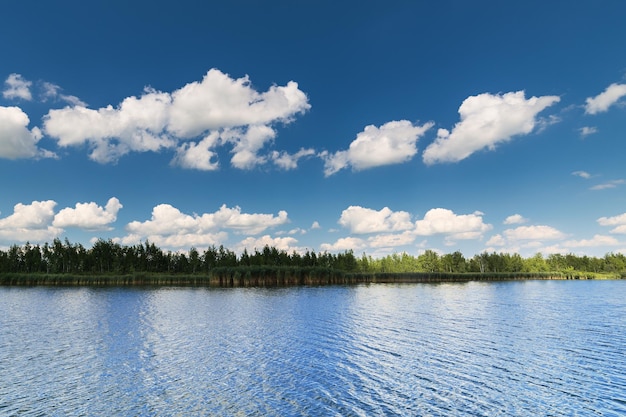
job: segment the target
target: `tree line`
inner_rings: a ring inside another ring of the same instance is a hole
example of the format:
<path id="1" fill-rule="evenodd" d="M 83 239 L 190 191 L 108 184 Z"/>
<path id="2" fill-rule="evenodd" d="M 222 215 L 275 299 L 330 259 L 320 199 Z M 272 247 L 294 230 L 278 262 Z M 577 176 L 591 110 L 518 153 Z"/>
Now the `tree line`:
<path id="1" fill-rule="evenodd" d="M 304 254 L 294 251 L 290 253 L 268 246 L 249 252 L 245 250 L 239 255 L 223 246 L 210 246 L 201 252 L 193 247 L 186 252 L 165 251 L 148 241 L 134 245 L 122 245 L 111 240 L 98 239 L 89 250 L 79 243 L 71 243 L 67 238 L 63 241 L 57 238 L 51 244 L 35 245 L 28 243 L 22 246 L 12 245 L 7 251 L 0 250 L 0 273 L 53 274 L 112 274 L 125 275 L 138 273 L 207 274 L 216 269 L 267 266 L 276 267 L 329 269 L 351 273 L 411 273 L 415 272 L 436 273 L 535 273 L 581 271 L 603 274 L 626 274 L 626 255 L 619 253 L 609 253 L 600 258 L 570 254 L 551 254 L 546 257 L 539 253 L 529 258 L 523 258 L 518 254 L 486 252 L 467 258 L 459 251 L 442 255 L 430 249 L 415 257 L 406 253 L 396 253 L 379 258 L 374 258 L 365 254 L 357 258 L 351 250 L 335 254 L 307 250 Z"/>
<path id="2" fill-rule="evenodd" d="M 528 258 L 524 258 L 518 254 L 487 252 L 475 255 L 471 258 L 465 258 L 461 252 L 457 251 L 453 253 L 441 255 L 431 250 L 427 250 L 419 256 L 413 256 L 406 253 L 388 255 L 374 260 L 371 256 L 364 255 L 358 260 L 359 270 L 363 272 L 384 273 L 408 273 L 412 272 L 451 273 L 537 273 L 578 271 L 602 274 L 626 274 L 626 255 L 619 253 L 608 253 L 603 257 L 580 256 L 572 254 L 551 254 L 545 257 L 540 253 Z"/>
<path id="3" fill-rule="evenodd" d="M 246 250 L 239 256 L 223 246 L 211 246 L 201 252 L 193 247 L 186 252 L 164 251 L 149 241 L 134 245 L 122 245 L 111 240 L 98 239 L 89 250 L 79 243 L 71 243 L 67 238 L 63 241 L 57 238 L 53 240 L 52 244 L 34 245 L 27 243 L 23 246 L 13 245 L 6 251 L 0 250 L 0 273 L 91 274 L 117 274 L 122 275 L 139 273 L 198 274 L 205 274 L 217 269 L 240 267 L 271 266 L 307 268 L 323 268 L 351 272 L 358 271 L 358 262 L 351 250 L 338 254 L 322 253 L 307 250 L 303 255 L 297 252 L 290 253 L 267 245 L 259 250 L 255 249 L 251 254 Z"/>

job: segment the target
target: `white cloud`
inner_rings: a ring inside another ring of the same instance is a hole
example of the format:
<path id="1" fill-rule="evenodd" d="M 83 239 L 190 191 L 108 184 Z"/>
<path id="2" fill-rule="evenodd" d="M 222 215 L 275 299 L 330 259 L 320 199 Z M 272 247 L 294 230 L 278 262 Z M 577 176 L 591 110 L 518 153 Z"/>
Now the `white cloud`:
<path id="1" fill-rule="evenodd" d="M 488 246 L 505 246 L 507 243 L 503 236 L 499 234 L 497 234 L 493 236 L 486 242 L 487 247 Z"/>
<path id="2" fill-rule="evenodd" d="M 565 247 L 571 248 L 586 247 L 611 246 L 619 245 L 620 243 L 618 240 L 611 236 L 601 235 L 596 234 L 592 239 L 572 240 L 567 241 L 563 243 L 564 248 Z"/>
<path id="3" fill-rule="evenodd" d="M 626 96 L 626 84 L 619 84 L 615 83 L 607 87 L 604 92 L 595 97 L 590 97 L 586 99 L 585 113 L 592 115 L 603 112 L 605 112 L 613 105 L 619 101 L 622 97 Z"/>
<path id="4" fill-rule="evenodd" d="M 28 129 L 29 119 L 27 115 L 18 107 L 6 107 L 0 106 L 0 158 L 15 159 L 21 158 L 46 157 L 55 157 L 56 155 L 49 151 L 38 148 L 37 144 L 42 137 L 41 131 L 36 127 L 31 130 Z"/>
<path id="5" fill-rule="evenodd" d="M 358 251 L 363 249 L 367 247 L 366 242 L 362 239 L 353 237 L 339 238 L 335 243 L 330 244 L 328 243 L 324 243 L 320 245 L 321 251 L 336 252 L 340 252 L 348 250 Z"/>
<path id="6" fill-rule="evenodd" d="M 0 218 L 0 239 L 8 241 L 11 243 L 28 241 L 33 242 L 38 242 L 51 240 L 63 232 L 63 230 L 52 225 L 52 221 L 54 216 L 54 208 L 57 203 L 51 199 L 46 201 L 34 201 L 30 204 L 26 205 L 21 203 L 14 205 L 14 213 L 4 218 Z"/>
<path id="7" fill-rule="evenodd" d="M 595 127 L 588 127 L 586 126 L 579 129 L 580 134 L 583 138 L 590 135 L 594 134 L 598 132 L 598 129 Z"/>
<path id="8" fill-rule="evenodd" d="M 620 185 L 626 183 L 626 181 L 622 179 L 617 179 L 619 180 L 612 180 L 608 182 L 601 184 L 596 185 L 590 188 L 592 190 L 601 190 L 615 188 Z"/>
<path id="9" fill-rule="evenodd" d="M 553 227 L 544 225 L 535 225 L 531 226 L 521 226 L 514 229 L 508 229 L 503 232 L 506 238 L 510 242 L 515 242 L 523 240 L 533 240 L 537 241 L 562 239 L 566 237 L 566 235 Z"/>
<path id="10" fill-rule="evenodd" d="M 273 151 L 271 155 L 271 159 L 276 165 L 285 170 L 289 170 L 297 168 L 298 161 L 302 158 L 314 155 L 316 154 L 315 150 L 310 148 L 306 149 L 302 147 L 299 151 L 294 154 L 290 154 L 286 152 Z"/>
<path id="11" fill-rule="evenodd" d="M 273 86 L 266 92 L 260 93 L 253 89 L 247 76 L 237 79 L 233 79 L 216 69 L 210 69 L 201 82 L 193 82 L 172 93 L 173 102 L 170 123 L 168 129 L 175 135 L 188 138 L 197 136 L 206 131 L 223 128 L 254 125 L 266 125 L 277 121 L 284 122 L 289 122 L 296 114 L 303 113 L 310 108 L 306 94 L 299 90 L 297 82 L 290 81 L 286 86 Z"/>
<path id="12" fill-rule="evenodd" d="M 358 206 L 350 206 L 342 212 L 340 219 L 338 223 L 342 226 L 349 229 L 351 233 L 363 234 L 370 233 L 386 232 L 407 230 L 413 227 L 410 214 L 404 211 L 394 212 L 387 207 L 385 207 L 379 211 Z"/>
<path id="13" fill-rule="evenodd" d="M 616 226 L 609 233 L 626 234 L 626 213 L 611 217 L 602 217 L 596 220 L 602 226 Z"/>
<path id="14" fill-rule="evenodd" d="M 303 249 L 297 246 L 298 241 L 292 237 L 279 237 L 273 238 L 267 234 L 258 238 L 249 237 L 241 241 L 234 249 L 241 254 L 245 248 L 249 253 L 254 252 L 255 249 L 260 251 L 266 246 L 273 247 L 280 251 L 284 251 L 288 253 L 297 252 L 303 252 Z"/>
<path id="15" fill-rule="evenodd" d="M 133 96 L 125 99 L 118 108 L 108 107 L 95 110 L 80 106 L 51 110 L 44 118 L 44 130 L 50 136 L 57 139 L 58 145 L 64 147 L 81 145 L 87 142 L 92 149 L 90 158 L 101 163 L 114 162 L 122 156 L 132 151 L 138 152 L 157 151 L 163 148 L 172 148 L 176 142 L 163 132 L 168 119 L 168 113 L 171 102 L 169 94 L 147 89 L 142 96 L 138 98 Z"/>
<path id="16" fill-rule="evenodd" d="M 324 153 L 320 155 L 325 159 L 325 175 L 329 176 L 350 165 L 354 170 L 361 170 L 386 165 L 403 163 L 410 160 L 417 152 L 417 140 L 434 125 L 430 122 L 423 125 L 413 125 L 410 121 L 402 120 L 389 122 L 379 127 L 372 125 L 367 126 L 350 145 L 348 150 L 337 152 L 333 154 Z"/>
<path id="17" fill-rule="evenodd" d="M 230 230 L 240 234 L 258 234 L 270 228 L 288 223 L 288 213 L 282 210 L 275 216 L 271 214 L 256 214 L 242 213 L 239 207 L 229 208 L 223 205 L 214 213 L 195 214 L 191 215 L 183 213 L 178 209 L 168 204 L 162 204 L 153 208 L 151 219 L 143 222 L 134 221 L 125 226 L 129 235 L 119 240 L 124 243 L 135 242 L 145 238 L 168 247 L 185 247 L 215 244 L 228 238 L 225 230 Z"/>
<path id="18" fill-rule="evenodd" d="M 536 117 L 538 113 L 560 100 L 558 96 L 533 97 L 526 99 L 523 91 L 517 91 L 501 95 L 483 94 L 467 97 L 459 108 L 460 119 L 451 132 L 445 129 L 439 129 L 436 140 L 426 148 L 423 154 L 423 159 L 426 164 L 432 164 L 440 162 L 458 162 L 468 157 L 475 152 L 485 148 L 495 149 L 496 144 L 509 141 L 513 136 L 531 133 L 538 123 Z"/>
<path id="19" fill-rule="evenodd" d="M 227 129 L 221 136 L 225 143 L 233 143 L 233 156 L 231 159 L 231 163 L 234 167 L 242 169 L 250 169 L 265 163 L 267 159 L 257 154 L 266 143 L 274 139 L 276 132 L 271 127 L 264 125 L 252 125 L 245 129 Z"/>
<path id="20" fill-rule="evenodd" d="M 310 229 L 312 230 L 316 229 L 320 229 L 321 227 L 318 221 L 314 221 L 311 226 Z"/>
<path id="21" fill-rule="evenodd" d="M 112 230 L 110 224 L 116 221 L 119 209 L 123 207 L 117 198 L 113 197 L 108 200 L 106 207 L 102 207 L 93 202 L 85 203 L 77 203 L 75 208 L 65 208 L 59 211 L 54 217 L 53 226 L 61 228 L 70 227 L 75 227 L 87 230 Z"/>
<path id="22" fill-rule="evenodd" d="M 196 169 L 206 171 L 213 171 L 219 169 L 219 163 L 217 160 L 217 153 L 211 150 L 219 145 L 220 136 L 219 132 L 214 131 L 197 143 L 193 142 L 187 142 L 182 144 L 178 149 L 176 155 L 172 161 L 172 165 L 177 165 L 186 168 Z"/>
<path id="23" fill-rule="evenodd" d="M 61 93 L 61 89 L 59 86 L 49 82 L 42 82 L 41 85 L 42 93 L 42 97 L 43 101 L 47 101 L 48 99 L 55 100 L 60 100 L 72 106 L 78 106 L 87 107 L 87 104 L 85 103 L 77 97 L 72 95 L 66 95 Z"/>
<path id="24" fill-rule="evenodd" d="M 571 175 L 577 176 L 582 178 L 587 179 L 591 178 L 591 174 L 585 171 L 575 171 L 571 173 L 573 174 Z"/>
<path id="25" fill-rule="evenodd" d="M 479 238 L 484 233 L 492 228 L 492 226 L 483 222 L 483 213 L 477 211 L 471 214 L 459 215 L 450 210 L 441 208 L 436 208 L 428 211 L 425 215 L 423 219 L 415 222 L 415 234 L 423 236 L 428 236 L 436 234 L 444 234 L 449 235 L 449 239 L 472 239 Z"/>
<path id="26" fill-rule="evenodd" d="M 209 148 L 230 143 L 233 147 L 232 165 L 238 168 L 248 169 L 265 162 L 267 157 L 259 156 L 258 152 L 275 137 L 275 130 L 270 126 L 276 123 L 288 123 L 298 114 L 305 112 L 310 108 L 307 97 L 298 87 L 297 83 L 291 81 L 285 86 L 272 86 L 266 92 L 260 93 L 253 89 L 247 77 L 233 79 L 216 69 L 211 69 L 200 82 L 193 82 L 171 93 L 157 91 L 147 87 L 140 97 L 129 96 L 117 107 L 109 106 L 95 110 L 89 109 L 82 105 L 49 111 L 44 118 L 44 131 L 57 140 L 60 147 L 88 144 L 92 151 L 89 158 L 101 163 L 113 162 L 129 152 L 145 152 L 178 147 L 178 152 L 173 162 L 183 167 L 208 170 L 217 168 L 216 153 Z M 192 139 L 202 135 L 203 141 L 179 144 L 183 140 Z M 220 141 L 213 140 L 207 143 L 207 138 L 214 138 L 219 135 Z"/>
<path id="27" fill-rule="evenodd" d="M 407 231 L 397 234 L 382 234 L 370 237 L 367 241 L 370 248 L 394 248 L 402 246 L 408 245 L 414 242 L 416 238 L 415 234 L 411 231 Z"/>
<path id="28" fill-rule="evenodd" d="M 9 75 L 5 82 L 5 89 L 3 92 L 3 97 L 7 99 L 22 99 L 28 101 L 32 100 L 32 95 L 30 89 L 32 82 L 26 80 L 19 74 L 14 73 Z"/>
<path id="29" fill-rule="evenodd" d="M 509 216 L 504 220 L 503 224 L 509 225 L 514 224 L 519 224 L 527 222 L 528 220 L 519 214 L 516 214 Z"/>

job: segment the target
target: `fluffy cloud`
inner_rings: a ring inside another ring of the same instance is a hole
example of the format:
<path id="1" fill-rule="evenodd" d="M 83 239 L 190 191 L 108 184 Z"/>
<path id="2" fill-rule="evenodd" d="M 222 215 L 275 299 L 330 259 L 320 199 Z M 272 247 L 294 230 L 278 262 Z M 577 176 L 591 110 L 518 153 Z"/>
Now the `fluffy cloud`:
<path id="1" fill-rule="evenodd" d="M 21 203 L 14 205 L 14 213 L 4 218 L 0 218 L 0 239 L 8 241 L 12 243 L 17 242 L 22 242 L 27 240 L 34 242 L 51 240 L 61 234 L 63 230 L 52 225 L 52 221 L 54 217 L 54 208 L 57 203 L 51 199 L 46 201 L 34 201 L 30 204 L 26 205 Z"/>
<path id="2" fill-rule="evenodd" d="M 74 106 L 49 111 L 44 120 L 44 131 L 58 141 L 59 146 L 74 146 L 88 144 L 92 151 L 89 158 L 102 163 L 112 162 L 130 152 L 143 152 L 178 147 L 178 151 L 173 163 L 184 167 L 208 170 L 217 168 L 215 160 L 217 155 L 212 149 L 219 145 L 229 144 L 233 146 L 232 165 L 245 170 L 267 160 L 258 155 L 259 150 L 276 136 L 272 124 L 290 122 L 295 116 L 308 110 L 310 105 L 306 96 L 292 80 L 285 86 L 274 86 L 261 93 L 253 89 L 247 76 L 235 80 L 216 69 L 211 69 L 201 81 L 190 83 L 171 93 L 161 92 L 147 87 L 140 97 L 127 97 L 118 107 L 109 106 L 95 110 L 86 108 L 82 103 Z M 198 142 L 182 143 L 181 141 L 195 138 L 202 135 L 206 138 Z"/>
<path id="3" fill-rule="evenodd" d="M 441 208 L 436 208 L 428 211 L 425 215 L 423 219 L 415 222 L 415 234 L 422 236 L 428 236 L 436 234 L 444 234 L 448 235 L 450 239 L 475 239 L 480 237 L 486 232 L 492 228 L 492 226 L 483 222 L 483 213 L 478 211 L 471 214 L 459 215 L 450 210 Z"/>
<path id="4" fill-rule="evenodd" d="M 560 100 L 557 96 L 532 97 L 527 100 L 523 91 L 517 91 L 501 95 L 483 94 L 467 97 L 459 108 L 460 119 L 451 132 L 445 129 L 439 129 L 436 140 L 426 148 L 423 154 L 423 159 L 426 164 L 432 164 L 440 162 L 458 162 L 468 157 L 475 152 L 485 148 L 494 149 L 496 144 L 508 141 L 514 136 L 531 133 L 537 124 L 536 116 L 543 110 Z"/>
<path id="5" fill-rule="evenodd" d="M 479 212 L 465 215 L 459 215 L 450 210 L 439 208 L 429 210 L 421 220 L 412 221 L 410 213 L 402 211 L 394 212 L 386 207 L 378 211 L 358 206 L 351 206 L 343 211 L 338 223 L 354 234 L 374 234 L 366 239 L 351 237 L 342 238 L 331 244 L 325 244 L 321 247 L 325 250 L 338 251 L 348 249 L 350 244 L 356 245 L 351 249 L 359 250 L 364 248 L 387 249 L 412 244 L 418 236 L 443 235 L 447 244 L 451 244 L 459 240 L 480 239 L 486 231 L 491 230 L 492 226 L 483 222 L 483 213 Z"/>
<path id="6" fill-rule="evenodd" d="M 323 154 L 322 156 L 325 160 L 325 175 L 329 176 L 350 165 L 354 170 L 361 170 L 386 165 L 403 163 L 411 159 L 417 152 L 417 140 L 434 125 L 430 122 L 420 126 L 414 125 L 408 120 L 389 122 L 379 127 L 372 125 L 367 126 L 350 145 L 348 150 L 339 151 L 334 154 Z"/>
<path id="7" fill-rule="evenodd" d="M 537 241 L 562 239 L 566 237 L 565 234 L 550 226 L 542 225 L 535 225 L 531 226 L 521 226 L 514 229 L 509 229 L 504 231 L 504 235 L 508 241 L 533 240 Z"/>
<path id="8" fill-rule="evenodd" d="M 3 92 L 3 97 L 7 99 L 22 99 L 28 101 L 32 100 L 32 95 L 30 90 L 32 82 L 26 80 L 19 74 L 14 73 L 9 75 L 5 82 L 5 89 Z"/>
<path id="9" fill-rule="evenodd" d="M 605 89 L 605 91 L 595 97 L 590 97 L 586 99 L 585 112 L 592 115 L 603 112 L 605 112 L 613 105 L 619 101 L 622 97 L 626 96 L 626 84 L 620 84 L 614 83 Z"/>
<path id="10" fill-rule="evenodd" d="M 250 253 L 254 252 L 255 249 L 261 251 L 265 246 L 274 247 L 280 251 L 285 251 L 289 253 L 294 252 L 304 252 L 302 248 L 295 246 L 298 242 L 294 237 L 281 237 L 273 238 L 267 234 L 259 238 L 249 237 L 241 241 L 235 248 L 236 251 L 240 253 L 245 249 Z"/>
<path id="11" fill-rule="evenodd" d="M 271 214 L 256 214 L 242 213 L 239 207 L 229 208 L 224 205 L 217 211 L 213 213 L 187 215 L 169 204 L 162 204 L 153 208 L 151 219 L 143 222 L 133 221 L 126 226 L 128 235 L 118 240 L 125 244 L 131 244 L 143 239 L 148 239 L 158 245 L 169 247 L 184 247 L 216 244 L 226 239 L 227 235 L 224 229 L 234 231 L 235 233 L 258 234 L 270 228 L 288 223 L 288 216 L 285 211 L 281 211 L 275 216 Z"/>
<path id="12" fill-rule="evenodd" d="M 582 178 L 587 179 L 591 178 L 591 174 L 585 171 L 575 171 L 571 173 L 573 174 L 571 175 L 577 176 Z"/>
<path id="13" fill-rule="evenodd" d="M 77 203 L 75 208 L 65 208 L 59 211 L 54 217 L 53 226 L 60 228 L 71 227 L 76 227 L 87 230 L 111 230 L 110 224 L 116 221 L 119 209 L 123 207 L 117 198 L 113 197 L 108 200 L 106 207 L 102 207 L 93 202 L 85 203 Z"/>
<path id="14" fill-rule="evenodd" d="M 341 216 L 338 222 L 341 226 L 349 229 L 351 233 L 363 234 L 406 230 L 412 228 L 411 215 L 407 212 L 402 211 L 394 212 L 387 207 L 385 207 L 379 211 L 358 206 L 350 206 L 342 212 Z"/>
<path id="15" fill-rule="evenodd" d="M 496 246 L 500 252 L 519 253 L 523 249 L 531 250 L 535 254 L 541 247 L 541 252 L 546 253 L 561 252 L 561 249 L 555 249 L 560 245 L 555 245 L 551 247 L 544 246 L 545 241 L 563 240 L 567 235 L 552 227 L 544 225 L 532 225 L 530 226 L 520 226 L 516 228 L 504 230 L 502 234 L 497 234 L 491 237 L 486 243 L 487 248 L 485 250 L 488 252 L 494 251 Z"/>
<path id="16" fill-rule="evenodd" d="M 90 158 L 101 163 L 112 162 L 131 151 L 141 152 L 150 151 L 156 151 L 174 146 L 176 142 L 166 135 L 163 131 L 168 119 L 168 112 L 171 102 L 169 95 L 152 90 L 146 90 L 142 96 L 138 98 L 133 96 L 125 99 L 118 108 L 108 107 L 94 110 L 81 106 L 50 110 L 44 119 L 44 131 L 50 136 L 57 139 L 58 145 L 64 147 L 81 145 L 88 142 L 92 149 Z"/>
<path id="17" fill-rule="evenodd" d="M 219 169 L 219 163 L 217 160 L 217 153 L 212 150 L 220 143 L 220 133 L 216 132 L 212 132 L 199 142 L 188 142 L 181 145 L 178 149 L 176 155 L 172 161 L 172 165 L 177 165 L 185 168 L 196 169 L 206 171 L 211 171 Z"/>
<path id="18" fill-rule="evenodd" d="M 362 239 L 353 237 L 339 238 L 335 243 L 330 244 L 328 243 L 324 243 L 320 245 L 321 251 L 336 252 L 340 252 L 348 250 L 358 251 L 363 249 L 367 247 L 366 242 Z"/>
<path id="19" fill-rule="evenodd" d="M 382 234 L 370 237 L 367 241 L 370 248 L 393 248 L 408 245 L 414 242 L 416 238 L 415 234 L 410 231 L 406 231 L 398 234 Z"/>
<path id="20" fill-rule="evenodd" d="M 185 138 L 195 137 L 206 131 L 232 127 L 254 125 L 267 125 L 277 121 L 288 122 L 297 114 L 307 111 L 311 107 L 306 96 L 298 87 L 298 83 L 291 81 L 285 86 L 272 86 L 267 92 L 259 93 L 253 89 L 247 76 L 237 79 L 233 79 L 216 69 L 211 69 L 205 76 L 201 82 L 193 82 L 172 93 L 172 105 L 170 122 L 168 128 L 174 135 Z"/>
<path id="21" fill-rule="evenodd" d="M 55 157 L 56 155 L 49 151 L 38 148 L 37 144 L 42 137 L 40 130 L 36 127 L 30 130 L 27 127 L 30 122 L 28 117 L 19 107 L 4 107 L 0 106 L 0 158 L 15 159 L 21 158 L 44 157 Z"/>
<path id="22" fill-rule="evenodd" d="M 294 154 L 290 154 L 286 152 L 273 151 L 271 155 L 271 159 L 276 165 L 285 170 L 289 170 L 297 168 L 297 164 L 300 159 L 306 157 L 311 156 L 316 154 L 315 150 L 310 148 L 306 149 L 302 147 L 299 151 Z"/>
<path id="23" fill-rule="evenodd" d="M 519 224 L 527 222 L 527 221 L 528 220 L 519 214 L 515 214 L 510 216 L 509 216 L 505 219 L 503 223 L 507 225 L 514 224 Z"/>
<path id="24" fill-rule="evenodd" d="M 613 237 L 609 236 L 601 235 L 596 234 L 592 239 L 572 240 L 567 241 L 563 243 L 563 246 L 570 248 L 588 247 L 609 246 L 613 246 L 621 244 L 618 240 Z"/>
<path id="25" fill-rule="evenodd" d="M 626 234 L 626 213 L 611 217 L 602 217 L 597 220 L 598 224 L 602 226 L 616 226 L 609 232 L 620 234 Z"/>

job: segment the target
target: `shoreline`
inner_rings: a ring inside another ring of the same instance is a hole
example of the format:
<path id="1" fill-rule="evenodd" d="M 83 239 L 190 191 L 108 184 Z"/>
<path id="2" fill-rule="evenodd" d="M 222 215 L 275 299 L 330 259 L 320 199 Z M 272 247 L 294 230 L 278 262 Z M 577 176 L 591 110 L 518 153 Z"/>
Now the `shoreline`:
<path id="1" fill-rule="evenodd" d="M 0 275 L 0 286 L 65 286 L 88 287 L 127 287 L 160 286 L 210 287 L 221 288 L 244 287 L 282 287 L 305 286 L 347 285 L 386 283 L 431 283 L 520 281 L 533 280 L 583 280 L 624 279 L 625 275 L 598 277 L 592 274 L 578 273 L 565 274 L 561 273 L 430 273 L 348 273 L 334 270 L 298 271 L 277 271 L 267 270 L 263 273 L 253 274 L 236 270 L 232 271 L 204 274 L 185 274 L 141 273 L 121 275 L 95 274 L 91 275 L 71 274 L 36 274 L 14 273 Z"/>

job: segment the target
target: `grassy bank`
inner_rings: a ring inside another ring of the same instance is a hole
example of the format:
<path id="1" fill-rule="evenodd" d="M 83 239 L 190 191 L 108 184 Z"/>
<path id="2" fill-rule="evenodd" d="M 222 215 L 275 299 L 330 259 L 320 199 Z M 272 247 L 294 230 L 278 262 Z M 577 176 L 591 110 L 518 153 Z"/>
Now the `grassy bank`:
<path id="1" fill-rule="evenodd" d="M 349 273 L 339 270 L 317 267 L 304 268 L 292 267 L 253 266 L 249 267 L 231 267 L 215 268 L 208 273 L 190 274 L 138 273 L 121 275 L 111 274 L 79 274 L 7 273 L 0 275 L 0 285 L 5 286 L 187 286 L 210 287 L 253 287 L 343 285 L 366 283 L 429 283 L 483 281 L 542 280 L 624 279 L 626 276 L 618 274 L 605 274 L 581 272 L 555 273 Z"/>

